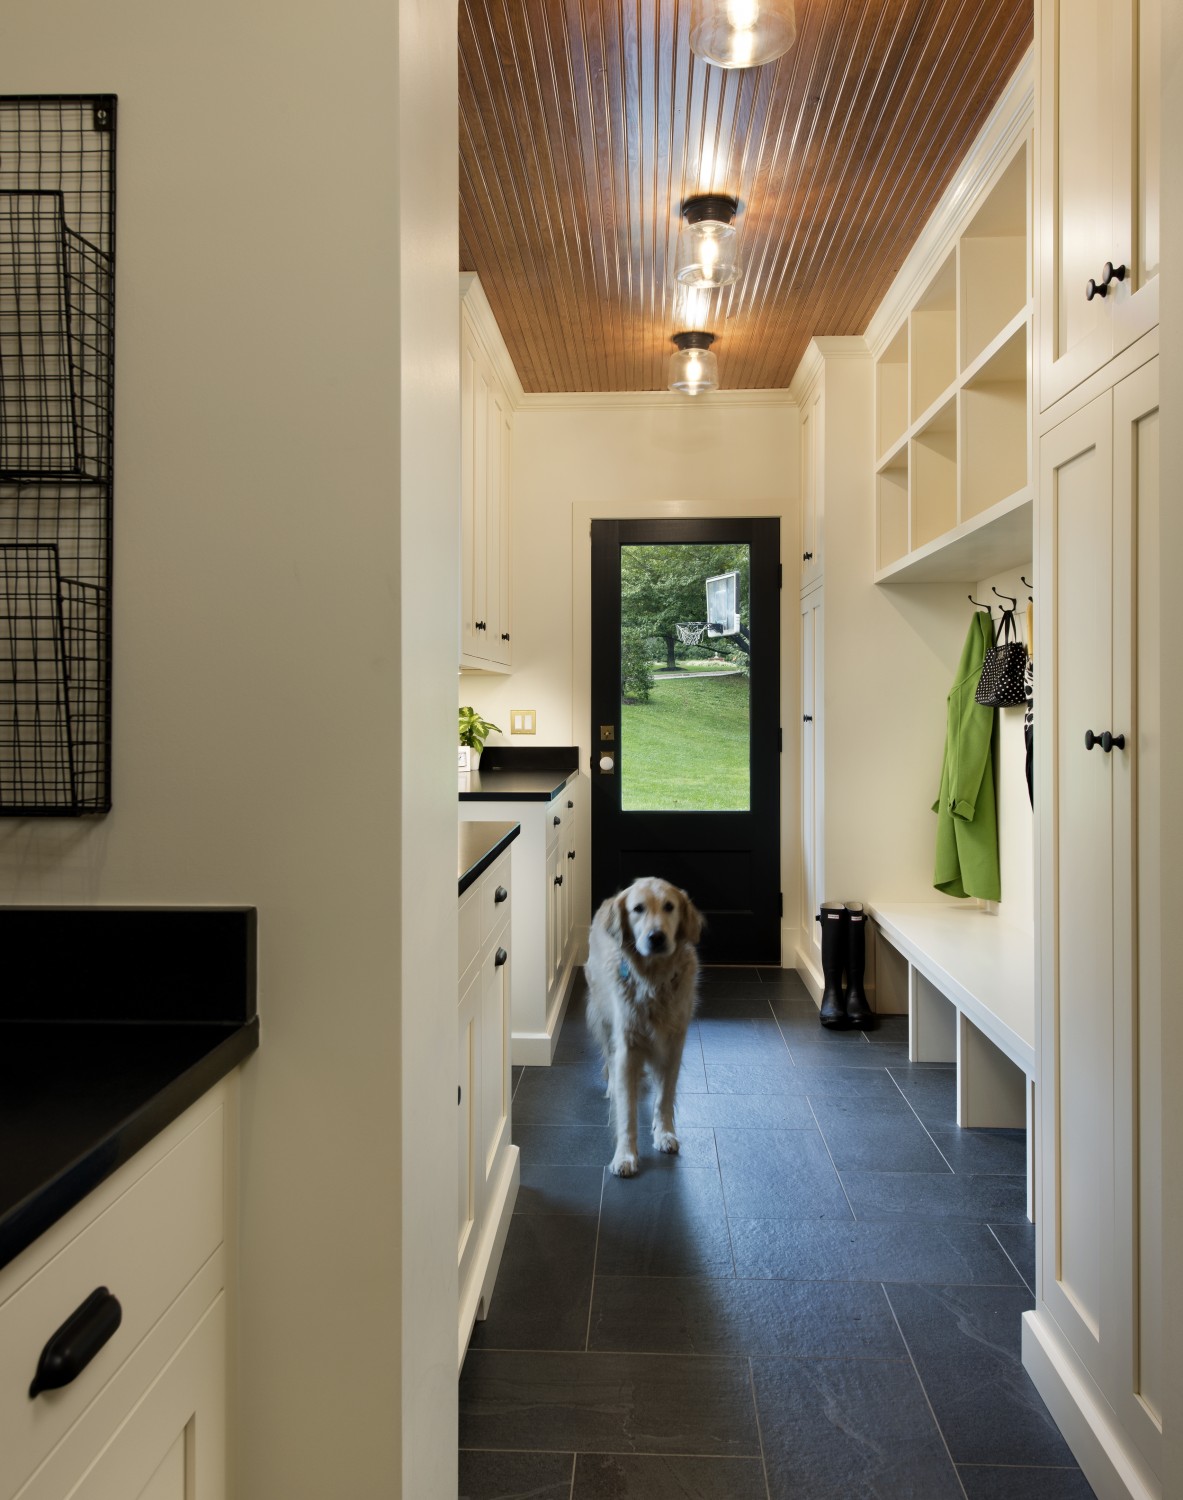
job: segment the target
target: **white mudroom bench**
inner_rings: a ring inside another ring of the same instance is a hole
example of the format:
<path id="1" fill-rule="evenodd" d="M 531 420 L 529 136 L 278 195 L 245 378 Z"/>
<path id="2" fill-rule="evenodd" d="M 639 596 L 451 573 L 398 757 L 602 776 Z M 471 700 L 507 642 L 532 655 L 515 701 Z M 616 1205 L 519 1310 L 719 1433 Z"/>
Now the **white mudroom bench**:
<path id="1" fill-rule="evenodd" d="M 1034 1218 L 1035 1039 L 1034 952 L 1032 932 L 1005 922 L 998 914 L 981 907 L 931 903 L 872 903 L 868 909 L 877 929 L 877 988 L 883 995 L 906 986 L 910 1061 L 956 1063 L 958 1126 L 982 1128 L 1026 1128 L 1028 1217 Z"/>

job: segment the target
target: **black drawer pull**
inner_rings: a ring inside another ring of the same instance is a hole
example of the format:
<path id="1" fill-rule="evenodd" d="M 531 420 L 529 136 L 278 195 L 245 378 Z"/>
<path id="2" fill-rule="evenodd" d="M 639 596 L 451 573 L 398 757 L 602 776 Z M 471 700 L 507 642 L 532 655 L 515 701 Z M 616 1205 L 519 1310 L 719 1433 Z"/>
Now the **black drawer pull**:
<path id="1" fill-rule="evenodd" d="M 810 561 L 813 559 L 813 555 L 812 551 L 806 551 L 802 554 L 803 558 L 803 561 Z"/>
<path id="2" fill-rule="evenodd" d="M 504 641 L 509 642 L 511 638 L 509 633 L 503 632 L 500 638 Z"/>
<path id="3" fill-rule="evenodd" d="M 503 948 L 499 947 L 496 952 L 494 963 L 494 967 L 501 967 L 508 961 L 508 952 Z"/>
<path id="4" fill-rule="evenodd" d="M 563 875 L 558 875 L 554 877 L 554 884 L 561 887 L 563 883 Z"/>
<path id="5" fill-rule="evenodd" d="M 507 900 L 509 894 L 505 887 L 499 885 L 496 889 L 494 895 L 494 900 L 495 904 L 500 904 Z"/>
<path id="6" fill-rule="evenodd" d="M 567 804 L 568 809 L 573 809 L 573 801 L 569 800 L 568 799 Z"/>
<path id="7" fill-rule="evenodd" d="M 813 723 L 813 718 L 812 714 L 803 714 L 803 723 Z"/>
<path id="8" fill-rule="evenodd" d="M 566 857 L 570 860 L 574 860 L 576 856 L 575 850 L 569 850 Z"/>
<path id="9" fill-rule="evenodd" d="M 1112 748 L 1125 749 L 1125 734 L 1114 735 L 1108 730 L 1096 735 L 1090 730 L 1085 732 L 1084 741 L 1086 750 L 1090 750 L 1098 744 L 1105 754 L 1112 752 Z"/>
<path id="10" fill-rule="evenodd" d="M 54 1333 L 43 1348 L 35 1375 L 29 1389 L 30 1400 L 45 1391 L 63 1388 L 77 1378 L 121 1325 L 122 1306 L 106 1287 L 98 1287 L 84 1301 Z"/>
<path id="11" fill-rule="evenodd" d="M 561 815 L 554 815 L 553 822 L 554 826 L 559 826 L 561 823 Z"/>

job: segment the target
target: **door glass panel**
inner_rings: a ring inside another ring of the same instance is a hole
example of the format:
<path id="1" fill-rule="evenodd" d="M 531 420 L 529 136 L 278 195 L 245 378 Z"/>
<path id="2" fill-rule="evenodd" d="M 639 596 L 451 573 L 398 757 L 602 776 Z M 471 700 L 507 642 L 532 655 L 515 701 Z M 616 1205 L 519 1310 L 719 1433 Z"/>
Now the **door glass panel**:
<path id="1" fill-rule="evenodd" d="M 622 811 L 748 811 L 750 807 L 750 677 L 751 651 L 749 604 L 750 550 L 747 543 L 621 546 L 621 593 L 620 790 Z"/>

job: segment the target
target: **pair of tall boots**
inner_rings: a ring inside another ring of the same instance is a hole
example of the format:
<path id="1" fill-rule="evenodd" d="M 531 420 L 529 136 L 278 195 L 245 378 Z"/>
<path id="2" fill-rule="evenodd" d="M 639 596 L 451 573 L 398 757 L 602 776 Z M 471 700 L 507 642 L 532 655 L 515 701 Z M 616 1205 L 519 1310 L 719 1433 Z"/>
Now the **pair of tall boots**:
<path id="1" fill-rule="evenodd" d="M 874 1025 L 874 1014 L 869 1005 L 863 987 L 866 927 L 865 913 L 861 903 L 849 902 L 843 903 L 827 902 L 822 904 L 817 920 L 822 924 L 821 947 L 824 989 L 820 1013 L 821 1025 L 831 1029 L 859 1028 L 868 1029 Z"/>

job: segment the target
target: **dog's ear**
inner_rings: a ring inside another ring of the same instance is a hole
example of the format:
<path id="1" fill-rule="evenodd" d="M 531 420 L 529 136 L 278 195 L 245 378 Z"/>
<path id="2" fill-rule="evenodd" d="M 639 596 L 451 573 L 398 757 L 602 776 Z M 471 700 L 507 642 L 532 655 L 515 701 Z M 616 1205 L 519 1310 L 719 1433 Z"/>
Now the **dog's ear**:
<path id="1" fill-rule="evenodd" d="M 627 928 L 625 917 L 625 897 L 621 894 L 604 901 L 600 913 L 606 932 L 619 943 L 623 940 L 623 935 Z"/>
<path id="2" fill-rule="evenodd" d="M 680 890 L 679 894 L 681 898 L 682 907 L 680 924 L 682 933 L 691 944 L 697 944 L 701 936 L 703 921 L 702 915 L 684 890 Z"/>
<path id="3" fill-rule="evenodd" d="M 623 948 L 635 949 L 632 927 L 628 914 L 628 891 L 619 894 L 614 900 L 610 930 Z"/>

